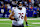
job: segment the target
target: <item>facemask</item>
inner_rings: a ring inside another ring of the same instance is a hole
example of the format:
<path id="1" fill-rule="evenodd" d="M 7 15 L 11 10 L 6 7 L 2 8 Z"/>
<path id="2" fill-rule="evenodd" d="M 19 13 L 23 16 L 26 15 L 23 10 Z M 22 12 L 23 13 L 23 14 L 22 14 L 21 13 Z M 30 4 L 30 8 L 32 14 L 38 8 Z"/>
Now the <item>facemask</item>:
<path id="1" fill-rule="evenodd" d="M 22 8 L 22 6 L 19 6 L 19 8 Z"/>

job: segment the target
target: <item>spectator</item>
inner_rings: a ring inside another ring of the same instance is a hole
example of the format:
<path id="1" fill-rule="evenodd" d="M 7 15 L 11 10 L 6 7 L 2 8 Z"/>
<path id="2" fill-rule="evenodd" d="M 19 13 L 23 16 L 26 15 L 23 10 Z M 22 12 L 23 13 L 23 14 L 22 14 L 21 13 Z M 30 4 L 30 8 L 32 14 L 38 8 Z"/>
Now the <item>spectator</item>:
<path id="1" fill-rule="evenodd" d="M 7 4 L 7 9 L 11 9 L 11 8 L 10 4 Z"/>
<path id="2" fill-rule="evenodd" d="M 12 1 L 12 7 L 18 6 L 17 5 L 16 1 Z"/>
<path id="3" fill-rule="evenodd" d="M 4 8 L 5 10 L 3 14 L 3 19 L 5 17 L 5 13 L 8 11 L 7 6 L 7 4 L 5 4 Z"/>
<path id="4" fill-rule="evenodd" d="M 36 19 L 37 16 L 37 12 L 35 11 L 34 10 L 33 14 Z"/>
<path id="5" fill-rule="evenodd" d="M 38 6 L 38 1 L 37 0 L 33 0 L 36 2 L 34 2 L 34 6 Z"/>
<path id="6" fill-rule="evenodd" d="M 39 7 L 39 18 L 40 16 L 40 5 Z"/>

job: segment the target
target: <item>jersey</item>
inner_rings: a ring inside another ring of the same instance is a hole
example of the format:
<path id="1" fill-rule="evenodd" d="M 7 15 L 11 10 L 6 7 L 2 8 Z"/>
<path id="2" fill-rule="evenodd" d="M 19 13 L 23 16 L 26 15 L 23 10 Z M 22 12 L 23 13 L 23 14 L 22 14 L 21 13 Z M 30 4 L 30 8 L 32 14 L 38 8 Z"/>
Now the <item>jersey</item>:
<path id="1" fill-rule="evenodd" d="M 12 20 L 12 24 L 16 26 L 22 25 L 23 23 L 26 12 L 26 8 L 24 7 L 22 7 L 22 10 L 21 10 L 16 7 L 14 8 L 13 6 L 12 11 L 13 12 L 15 13 L 13 17 L 16 18 L 20 19 L 19 20 L 19 21 Z"/>

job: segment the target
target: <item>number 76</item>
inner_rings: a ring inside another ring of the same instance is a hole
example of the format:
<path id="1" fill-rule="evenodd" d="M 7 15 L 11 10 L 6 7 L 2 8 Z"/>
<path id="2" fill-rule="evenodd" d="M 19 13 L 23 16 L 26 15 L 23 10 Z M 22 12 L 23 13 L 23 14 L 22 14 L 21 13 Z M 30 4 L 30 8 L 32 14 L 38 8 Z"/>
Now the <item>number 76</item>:
<path id="1" fill-rule="evenodd" d="M 23 13 L 17 13 L 20 14 L 19 19 L 21 17 L 22 20 L 23 18 Z"/>

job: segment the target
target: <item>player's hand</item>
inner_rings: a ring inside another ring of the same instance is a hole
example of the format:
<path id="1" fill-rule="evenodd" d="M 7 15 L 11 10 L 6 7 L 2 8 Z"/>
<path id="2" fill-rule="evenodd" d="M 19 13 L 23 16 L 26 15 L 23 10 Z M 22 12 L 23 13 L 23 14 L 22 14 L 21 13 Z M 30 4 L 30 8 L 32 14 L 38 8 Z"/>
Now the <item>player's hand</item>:
<path id="1" fill-rule="evenodd" d="M 19 21 L 19 19 L 18 18 L 14 18 L 15 21 Z"/>

